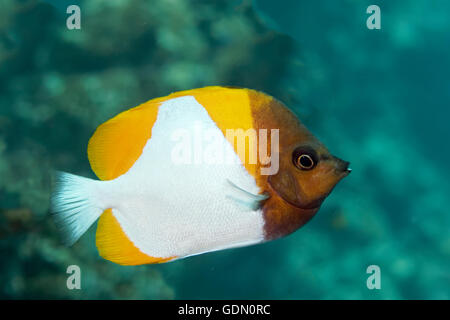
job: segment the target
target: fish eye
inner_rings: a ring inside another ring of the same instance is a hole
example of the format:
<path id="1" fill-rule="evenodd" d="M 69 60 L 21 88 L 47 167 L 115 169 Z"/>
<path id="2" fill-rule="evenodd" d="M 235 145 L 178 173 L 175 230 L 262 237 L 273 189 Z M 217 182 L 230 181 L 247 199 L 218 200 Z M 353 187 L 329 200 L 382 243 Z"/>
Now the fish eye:
<path id="1" fill-rule="evenodd" d="M 318 158 L 316 152 L 312 149 L 308 147 L 300 147 L 296 149 L 295 149 L 293 153 L 293 162 L 296 167 L 302 170 L 309 170 L 313 169 L 316 165 L 318 161 Z"/>

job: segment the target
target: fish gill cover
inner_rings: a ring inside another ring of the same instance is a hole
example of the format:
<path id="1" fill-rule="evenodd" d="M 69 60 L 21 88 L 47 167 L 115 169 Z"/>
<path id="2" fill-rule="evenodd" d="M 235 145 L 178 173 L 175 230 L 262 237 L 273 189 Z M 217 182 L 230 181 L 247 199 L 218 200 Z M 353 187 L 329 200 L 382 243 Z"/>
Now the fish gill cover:
<path id="1" fill-rule="evenodd" d="M 191 1 L 183 0 L 127 1 L 115 0 L 79 1 L 82 15 L 82 30 L 68 30 L 60 12 L 46 2 L 3 0 L 0 4 L 0 240 L 0 298 L 135 299 L 213 298 L 318 299 L 450 299 L 450 218 L 446 204 L 450 190 L 448 138 L 449 99 L 450 39 L 450 2 L 418 0 L 406 2 L 378 1 L 382 19 L 381 30 L 368 30 L 365 24 L 368 1 L 326 1 L 324 5 L 308 1 L 274 1 Z M 72 248 L 62 246 L 54 223 L 48 216 L 52 169 L 62 169 L 93 178 L 85 153 L 87 141 L 97 126 L 118 113 L 149 99 L 173 92 L 212 84 L 241 86 L 266 91 L 287 104 L 333 151 L 351 160 L 354 171 L 330 196 L 317 216 L 301 230 L 284 239 L 253 247 L 223 251 L 158 266 L 121 267 L 99 258 L 94 243 L 94 227 Z M 71 265 L 80 266 L 83 275 L 82 290 L 68 290 L 66 269 Z M 378 264 L 382 273 L 382 290 L 368 290 L 366 267 Z"/>

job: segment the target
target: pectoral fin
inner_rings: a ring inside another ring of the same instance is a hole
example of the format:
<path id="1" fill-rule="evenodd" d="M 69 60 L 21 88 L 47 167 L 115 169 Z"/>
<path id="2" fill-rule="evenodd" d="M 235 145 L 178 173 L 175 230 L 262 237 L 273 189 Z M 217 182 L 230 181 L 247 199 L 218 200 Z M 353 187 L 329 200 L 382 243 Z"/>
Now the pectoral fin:
<path id="1" fill-rule="evenodd" d="M 255 211 L 261 208 L 263 202 L 269 198 L 269 195 L 265 193 L 263 194 L 254 194 L 238 186 L 231 181 L 227 179 L 228 186 L 229 191 L 226 195 L 227 198 L 231 199 L 241 206 L 249 210 Z"/>

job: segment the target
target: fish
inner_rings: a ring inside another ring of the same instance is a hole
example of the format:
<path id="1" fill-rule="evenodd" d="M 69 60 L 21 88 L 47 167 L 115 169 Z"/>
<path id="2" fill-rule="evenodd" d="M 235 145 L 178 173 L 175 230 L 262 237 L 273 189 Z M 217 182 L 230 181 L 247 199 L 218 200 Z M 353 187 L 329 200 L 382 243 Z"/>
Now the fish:
<path id="1" fill-rule="evenodd" d="M 164 97 L 153 99 L 119 114 L 98 127 L 88 142 L 87 154 L 92 169 L 98 180 L 63 172 L 58 172 L 51 200 L 51 214 L 67 245 L 72 245 L 97 221 L 96 244 L 100 257 L 121 265 L 135 265 L 163 263 L 209 252 L 252 245 L 269 241 L 291 234 L 311 219 L 338 182 L 350 173 L 349 163 L 331 155 L 327 148 L 316 138 L 284 104 L 266 93 L 246 88 L 219 86 L 212 86 L 173 93 Z"/>

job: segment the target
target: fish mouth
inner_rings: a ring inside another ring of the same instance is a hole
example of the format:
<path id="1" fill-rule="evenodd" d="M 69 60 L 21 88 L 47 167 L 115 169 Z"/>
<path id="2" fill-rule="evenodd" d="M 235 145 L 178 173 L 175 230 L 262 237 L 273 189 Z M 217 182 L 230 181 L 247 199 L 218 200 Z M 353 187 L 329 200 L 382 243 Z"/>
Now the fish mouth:
<path id="1" fill-rule="evenodd" d="M 335 162 L 336 163 L 336 167 L 335 169 L 337 174 L 344 174 L 344 177 L 348 175 L 352 170 L 349 166 L 350 166 L 350 162 L 346 161 L 334 156 L 332 156 L 332 158 Z"/>
<path id="2" fill-rule="evenodd" d="M 334 169 L 334 174 L 339 177 L 340 177 L 338 181 L 339 181 L 349 175 L 352 171 L 352 169 L 348 166 L 350 166 L 350 162 L 342 160 L 334 156 L 332 157 L 336 165 Z"/>
<path id="3" fill-rule="evenodd" d="M 348 176 L 352 171 L 352 169 L 350 168 L 346 168 L 348 169 L 337 171 L 336 174 L 340 176 L 342 177 L 339 179 L 342 179 Z"/>

